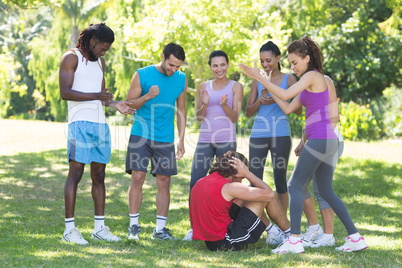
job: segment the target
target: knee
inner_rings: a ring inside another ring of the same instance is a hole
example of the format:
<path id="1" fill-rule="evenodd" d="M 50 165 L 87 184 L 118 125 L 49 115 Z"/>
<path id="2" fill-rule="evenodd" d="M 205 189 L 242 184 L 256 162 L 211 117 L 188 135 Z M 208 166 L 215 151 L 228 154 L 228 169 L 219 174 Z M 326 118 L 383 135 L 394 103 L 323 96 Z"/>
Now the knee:
<path id="1" fill-rule="evenodd" d="M 158 175 L 156 179 L 157 179 L 157 183 L 158 189 L 162 189 L 161 190 L 165 189 L 165 190 L 170 188 L 170 183 L 171 179 L 170 176 L 164 176 Z"/>
<path id="2" fill-rule="evenodd" d="M 134 172 L 133 170 L 131 178 L 131 184 L 135 186 L 141 186 L 141 188 L 145 180 L 146 174 L 142 172 L 141 173 L 139 172 Z"/>

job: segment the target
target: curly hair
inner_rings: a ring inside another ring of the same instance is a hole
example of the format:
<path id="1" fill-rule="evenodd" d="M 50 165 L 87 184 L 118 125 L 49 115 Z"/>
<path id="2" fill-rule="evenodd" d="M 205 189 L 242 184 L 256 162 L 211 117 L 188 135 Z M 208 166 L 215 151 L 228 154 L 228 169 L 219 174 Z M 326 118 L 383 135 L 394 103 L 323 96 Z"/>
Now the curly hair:
<path id="1" fill-rule="evenodd" d="M 214 164 L 212 164 L 210 168 L 209 173 L 210 174 L 217 171 L 219 174 L 225 178 L 235 175 L 238 173 L 236 169 L 230 165 L 230 164 L 229 160 L 234 158 L 235 157 L 239 159 L 248 167 L 249 167 L 249 163 L 247 159 L 243 154 L 236 152 L 232 151 L 228 151 L 223 155 L 217 158 Z"/>
<path id="2" fill-rule="evenodd" d="M 90 41 L 92 37 L 98 41 L 112 44 L 114 41 L 114 32 L 104 23 L 100 23 L 98 24 L 91 24 L 80 33 L 76 46 L 76 48 L 81 48 L 83 56 L 88 59 L 89 57 L 90 59 Z"/>
<path id="3" fill-rule="evenodd" d="M 323 74 L 323 59 L 324 59 L 320 48 L 319 45 L 310 38 L 307 36 L 302 37 L 304 38 L 294 41 L 288 48 L 288 54 L 294 53 L 295 54 L 303 58 L 305 58 L 308 54 L 310 57 L 310 62 L 309 60 L 307 71 L 310 71 L 315 69 L 319 71 L 319 72 Z"/>

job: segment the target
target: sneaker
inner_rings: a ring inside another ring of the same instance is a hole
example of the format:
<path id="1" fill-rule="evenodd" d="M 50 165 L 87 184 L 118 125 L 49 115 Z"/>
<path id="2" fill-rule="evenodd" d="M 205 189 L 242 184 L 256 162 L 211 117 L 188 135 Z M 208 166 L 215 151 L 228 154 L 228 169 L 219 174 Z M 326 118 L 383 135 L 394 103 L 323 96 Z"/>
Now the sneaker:
<path id="1" fill-rule="evenodd" d="M 285 234 L 283 232 L 279 232 L 278 235 L 274 235 L 274 234 L 267 233 L 266 242 L 266 244 L 271 245 L 278 245 L 282 243 L 286 238 Z"/>
<path id="2" fill-rule="evenodd" d="M 301 236 L 301 240 L 304 248 L 305 247 L 306 248 L 311 247 L 311 245 L 315 242 L 307 239 L 308 238 L 302 237 Z"/>
<path id="3" fill-rule="evenodd" d="M 111 242 L 116 242 L 121 240 L 121 238 L 114 235 L 110 232 L 109 227 L 105 226 L 102 226 L 104 227 L 100 230 L 95 232 L 94 230 L 91 237 L 91 238 L 97 240 L 105 240 Z"/>
<path id="4" fill-rule="evenodd" d="M 313 248 L 316 248 L 324 246 L 333 246 L 335 245 L 335 241 L 334 237 L 328 238 L 327 236 L 323 235 L 319 237 L 314 241 L 312 242 L 310 246 Z"/>
<path id="5" fill-rule="evenodd" d="M 128 234 L 127 239 L 132 240 L 139 240 L 139 234 L 141 230 L 141 228 L 139 224 L 135 224 L 131 225 L 128 229 Z"/>
<path id="6" fill-rule="evenodd" d="M 167 240 L 177 240 L 177 238 L 173 237 L 170 232 L 170 230 L 164 227 L 163 229 L 157 232 L 156 233 L 156 229 L 154 229 L 152 237 L 152 239 Z"/>
<path id="7" fill-rule="evenodd" d="M 346 241 L 342 246 L 335 248 L 335 250 L 347 252 L 351 252 L 363 250 L 367 248 L 367 245 L 363 237 L 361 237 L 357 240 L 353 240 L 349 237 L 348 237 L 344 239 Z"/>
<path id="8" fill-rule="evenodd" d="M 309 228 L 306 230 L 308 231 L 302 234 L 301 235 L 301 239 L 307 241 L 314 241 L 323 234 L 323 230 L 320 225 L 319 228 L 315 231 L 314 231 Z"/>
<path id="9" fill-rule="evenodd" d="M 78 230 L 77 228 L 74 228 L 67 232 L 65 231 L 63 234 L 63 236 L 62 241 L 70 243 L 74 243 L 82 245 L 90 244 L 85 240 L 82 235 Z"/>
<path id="10" fill-rule="evenodd" d="M 296 253 L 297 254 L 304 253 L 304 248 L 301 240 L 297 241 L 296 243 L 292 243 L 288 237 L 286 240 L 275 249 L 271 251 L 271 253 L 278 254 Z"/>
<path id="11" fill-rule="evenodd" d="M 191 228 L 189 232 L 187 232 L 187 233 L 183 239 L 181 240 L 186 241 L 192 241 L 193 231 Z"/>

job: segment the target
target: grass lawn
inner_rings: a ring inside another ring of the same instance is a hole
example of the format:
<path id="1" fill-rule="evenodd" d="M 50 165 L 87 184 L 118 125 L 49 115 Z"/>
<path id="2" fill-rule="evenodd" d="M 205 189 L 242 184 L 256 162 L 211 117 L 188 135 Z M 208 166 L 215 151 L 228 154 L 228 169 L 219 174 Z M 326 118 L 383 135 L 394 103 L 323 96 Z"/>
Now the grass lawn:
<path id="1" fill-rule="evenodd" d="M 89 240 L 93 227 L 93 206 L 89 173 L 87 169 L 79 186 L 77 197 L 75 221 L 77 226 L 91 244 L 87 246 L 70 245 L 60 242 L 64 226 L 64 210 L 63 189 L 68 170 L 66 159 L 66 149 L 47 150 L 15 153 L 8 155 L 0 155 L 0 267 L 7 267 L 70 267 L 107 266 L 122 267 L 126 266 L 137 267 L 357 267 L 402 267 L 402 196 L 401 163 L 395 159 L 352 157 L 353 153 L 348 153 L 341 159 L 336 171 L 334 184 L 335 190 L 345 203 L 359 231 L 365 237 L 369 248 L 361 252 L 351 253 L 335 252 L 334 247 L 314 249 L 306 249 L 306 254 L 277 256 L 270 253 L 271 247 L 265 245 L 265 233 L 260 241 L 241 252 L 209 252 L 202 241 L 184 242 L 180 240 L 164 242 L 151 240 L 152 231 L 155 226 L 156 211 L 155 202 L 156 186 L 154 177 L 148 175 L 144 189 L 143 203 L 140 213 L 140 221 L 142 228 L 139 242 L 130 242 L 125 239 L 129 222 L 128 213 L 127 191 L 130 180 L 129 175 L 124 173 L 124 150 L 113 150 L 111 163 L 107 167 L 107 178 L 106 223 L 113 233 L 124 239 L 118 243 L 96 242 Z M 167 227 L 171 229 L 173 235 L 182 238 L 189 229 L 188 206 L 188 192 L 189 188 L 191 155 L 187 153 L 187 157 L 179 162 L 179 175 L 172 178 L 171 203 Z M 343 243 L 343 239 L 347 234 L 341 222 L 335 218 L 335 233 L 337 247 Z M 269 167 L 266 172 L 265 180 L 273 187 L 272 173 Z M 288 176 L 294 167 L 295 158 L 291 158 Z M 303 217 L 302 230 L 308 225 Z M 397 150 L 389 154 L 401 152 Z"/>

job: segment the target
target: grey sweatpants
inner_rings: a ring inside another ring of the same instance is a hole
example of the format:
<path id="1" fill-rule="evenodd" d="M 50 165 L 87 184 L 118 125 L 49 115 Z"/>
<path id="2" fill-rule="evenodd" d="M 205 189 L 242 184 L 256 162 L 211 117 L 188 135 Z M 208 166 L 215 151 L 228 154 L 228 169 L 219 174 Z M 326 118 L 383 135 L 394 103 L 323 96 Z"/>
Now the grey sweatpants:
<path id="1" fill-rule="evenodd" d="M 317 179 L 315 173 L 314 174 L 312 180 L 312 189 L 314 193 L 316 199 L 318 203 L 320 211 L 321 210 L 323 210 L 331 208 L 330 206 L 324 199 L 320 194 L 318 188 Z M 343 152 L 344 148 L 344 143 L 343 141 L 339 141 L 338 146 L 338 151 L 336 155 L 337 159 L 339 160 Z M 305 200 L 311 197 L 311 193 L 308 188 L 307 184 L 303 189 L 303 200 Z"/>
<path id="2" fill-rule="evenodd" d="M 310 182 L 313 175 L 315 174 L 319 191 L 324 200 L 328 202 L 345 227 L 349 235 L 358 232 L 344 204 L 336 194 L 333 189 L 332 181 L 335 168 L 337 163 L 338 139 L 330 139 L 326 140 L 314 139 L 310 139 L 304 147 L 299 157 L 292 175 L 288 183 L 289 199 L 289 206 L 291 226 L 291 234 L 300 234 L 302 211 L 303 213 L 303 188 L 307 187 Z"/>

